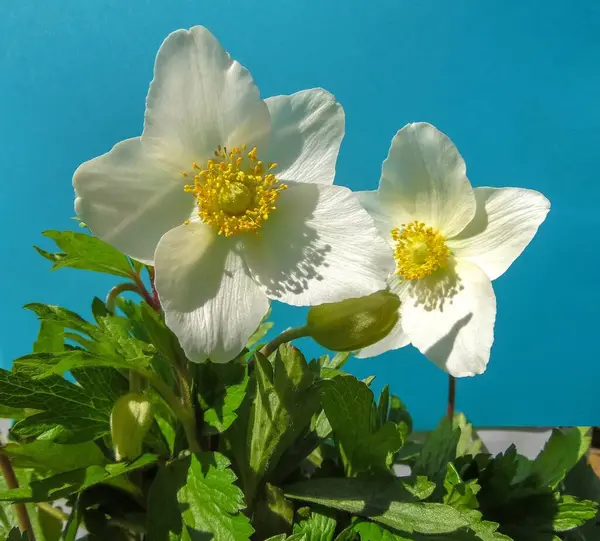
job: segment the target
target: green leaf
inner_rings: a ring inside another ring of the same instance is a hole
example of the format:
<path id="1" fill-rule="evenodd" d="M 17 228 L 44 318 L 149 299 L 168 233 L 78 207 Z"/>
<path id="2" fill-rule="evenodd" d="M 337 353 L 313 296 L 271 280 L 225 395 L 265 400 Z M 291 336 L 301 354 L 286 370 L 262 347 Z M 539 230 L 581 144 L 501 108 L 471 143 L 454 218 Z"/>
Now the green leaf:
<path id="1" fill-rule="evenodd" d="M 564 488 L 566 493 L 581 499 L 590 500 L 596 502 L 600 502 L 600 479 L 592 468 L 588 462 L 587 457 L 583 457 L 574 468 L 569 471 L 564 481 Z M 600 511 L 596 512 L 596 520 L 590 520 L 582 527 L 572 533 L 568 534 L 566 538 L 570 541 L 594 541 L 600 538 Z"/>
<path id="2" fill-rule="evenodd" d="M 4 405 L 0 405 L 0 418 L 5 419 L 19 420 L 24 418 L 34 413 L 36 410 L 28 410 L 21 408 L 12 408 Z"/>
<path id="3" fill-rule="evenodd" d="M 337 522 L 335 517 L 335 513 L 330 510 L 323 508 L 312 508 L 309 517 L 295 525 L 293 530 L 294 534 L 304 534 L 307 541 L 332 541 L 335 533 Z"/>
<path id="4" fill-rule="evenodd" d="M 360 541 L 410 541 L 411 538 L 404 537 L 374 522 L 364 521 L 361 520 L 356 522 L 353 526 L 354 531 L 360 534 Z"/>
<path id="5" fill-rule="evenodd" d="M 157 461 L 157 455 L 146 454 L 131 462 L 126 462 L 102 466 L 96 465 L 55 475 L 44 479 L 33 481 L 26 486 L 14 489 L 0 490 L 0 501 L 21 502 L 32 502 L 53 501 L 84 490 L 97 484 L 110 481 L 124 474 L 138 469 L 145 468 Z"/>
<path id="6" fill-rule="evenodd" d="M 61 445 L 50 441 L 39 440 L 24 445 L 13 443 L 9 443 L 3 448 L 3 452 L 10 457 L 14 468 L 34 468 L 38 470 L 45 470 L 57 473 L 83 468 L 92 465 L 101 465 L 106 463 L 106 459 L 96 444 L 91 442 L 71 445 Z"/>
<path id="7" fill-rule="evenodd" d="M 282 345 L 273 358 L 273 364 L 257 351 L 255 355 L 255 368 L 244 411 L 244 415 L 227 433 L 229 442 L 241 473 L 243 487 L 248 501 L 252 501 L 257 487 L 263 478 L 269 479 L 269 474 L 274 470 L 283 454 L 307 428 L 313 415 L 319 407 L 319 387 L 313 383 L 314 377 L 301 353 L 292 345 Z"/>
<path id="8" fill-rule="evenodd" d="M 75 541 L 79 530 L 82 519 L 82 513 L 80 501 L 81 496 L 78 496 L 73 506 L 70 514 L 64 529 L 63 541 Z"/>
<path id="9" fill-rule="evenodd" d="M 55 352 L 64 351 L 64 329 L 60 324 L 49 321 L 42 321 L 37 339 L 33 346 L 33 350 L 35 353 L 44 352 Z"/>
<path id="10" fill-rule="evenodd" d="M 130 360 L 120 356 L 101 356 L 82 350 L 72 350 L 56 353 L 36 353 L 22 357 L 17 360 L 22 370 L 25 365 L 31 365 L 32 369 L 30 373 L 35 371 L 35 367 L 37 367 L 37 373 L 32 377 L 35 379 L 42 379 L 57 375 L 62 375 L 76 368 L 87 367 L 111 367 L 119 369 L 136 369 L 140 370 L 145 368 L 149 365 L 151 358 L 143 355 Z"/>
<path id="11" fill-rule="evenodd" d="M 20 372 L 0 370 L 0 405 L 18 408 L 29 408 L 42 411 L 18 422 L 11 429 L 12 434 L 21 438 L 39 437 L 44 434 L 45 439 L 54 439 L 58 443 L 78 443 L 98 438 L 110 433 L 109 418 L 114 401 L 122 394 L 128 390 L 128 382 L 117 371 L 112 369 L 91 367 L 74 369 L 72 373 L 80 385 L 75 385 L 58 376 L 36 381 Z M 16 360 L 14 369 L 18 368 Z"/>
<path id="12" fill-rule="evenodd" d="M 372 392 L 367 385 L 348 375 L 341 375 L 323 383 L 322 404 L 335 436 L 339 443 L 341 452 L 345 460 L 349 476 L 359 472 L 374 471 L 389 471 L 394 455 L 402 447 L 406 431 L 406 426 L 387 422 L 377 431 L 377 413 Z"/>
<path id="13" fill-rule="evenodd" d="M 249 350 L 251 350 L 261 342 L 271 329 L 275 323 L 268 321 L 271 311 L 270 307 L 269 310 L 265 316 L 262 322 L 254 333 L 248 340 L 246 347 Z"/>
<path id="14" fill-rule="evenodd" d="M 34 303 L 26 305 L 25 308 L 34 311 L 42 322 L 52 322 L 64 328 L 76 331 L 76 333 L 68 333 L 64 335 L 97 356 L 121 357 L 129 361 L 134 365 L 147 364 L 153 352 L 154 347 L 130 336 L 131 322 L 125 318 L 108 313 L 103 303 L 95 298 L 93 306 L 98 325 L 93 325 L 74 312 L 61 307 Z"/>
<path id="15" fill-rule="evenodd" d="M 288 532 L 291 530 L 294 517 L 294 507 L 293 503 L 285 498 L 283 492 L 280 488 L 274 486 L 269 483 L 265 483 L 261 496 L 254 506 L 254 510 L 252 524 L 256 531 L 255 536 L 261 539 L 275 535 L 283 531 Z"/>
<path id="16" fill-rule="evenodd" d="M 182 349 L 176 336 L 166 325 L 161 315 L 152 308 L 147 303 L 142 303 L 139 307 L 140 311 L 141 321 L 145 332 L 147 333 L 149 342 L 153 344 L 159 353 L 173 365 L 177 366 L 183 362 L 187 362 L 186 356 Z"/>
<path id="17" fill-rule="evenodd" d="M 217 364 L 208 362 L 197 366 L 198 396 L 199 402 L 204 412 L 204 432 L 208 434 L 221 433 L 228 429 L 237 418 L 237 411 L 240 407 L 245 397 L 249 379 L 247 365 L 233 361 L 225 364 Z"/>
<path id="18" fill-rule="evenodd" d="M 447 470 L 447 464 L 456 458 L 456 452 L 461 433 L 459 428 L 453 429 L 451 420 L 444 418 L 439 424 L 433 432 L 429 433 L 422 447 L 419 455 L 412 469 L 412 473 L 419 475 L 423 475 L 432 480 L 438 485 L 438 496 L 441 495 L 444 477 Z"/>
<path id="19" fill-rule="evenodd" d="M 591 440 L 589 434 L 589 428 L 554 429 L 550 438 L 543 450 L 533 463 L 532 474 L 536 476 L 540 486 L 549 486 L 554 489 L 564 478 L 569 471 L 575 466 L 588 450 Z"/>
<path id="20" fill-rule="evenodd" d="M 62 252 L 50 253 L 35 247 L 39 254 L 54 262 L 53 270 L 64 267 L 68 267 L 105 273 L 129 278 L 134 273 L 127 257 L 113 247 L 101 240 L 88 234 L 69 231 L 45 231 L 43 235 L 53 240 Z"/>
<path id="21" fill-rule="evenodd" d="M 599 503 L 588 500 L 579 500 L 571 496 L 564 495 L 558 505 L 558 508 L 552 522 L 553 532 L 564 532 L 575 528 L 584 525 L 586 521 L 594 519 L 596 515 Z"/>
<path id="22" fill-rule="evenodd" d="M 390 402 L 390 396 L 389 385 L 385 385 L 381 392 L 379 400 L 377 406 L 377 420 L 376 424 L 377 428 L 381 427 L 387 422 L 388 418 Z"/>
<path id="23" fill-rule="evenodd" d="M 443 502 L 457 508 L 476 509 L 478 506 L 476 495 L 481 488 L 474 479 L 467 482 L 463 482 L 458 472 L 452 463 L 448 463 L 446 475 L 443 485 L 446 492 L 443 498 Z"/>
<path id="24" fill-rule="evenodd" d="M 59 424 L 67 429 L 78 428 L 86 423 L 101 435 L 109 432 L 109 422 L 110 406 L 105 409 L 99 403 L 94 400 L 95 396 L 84 389 L 65 380 L 57 377 L 39 381 L 35 381 L 19 373 L 0 369 L 0 405 L 16 408 L 30 408 L 44 412 L 31 416 L 19 422 L 13 427 L 13 431 L 18 434 L 20 428 L 29 427 L 37 421 L 42 423 L 45 431 L 51 426 Z"/>
<path id="25" fill-rule="evenodd" d="M 236 479 L 235 475 L 229 467 L 229 460 L 219 453 L 200 453 L 174 462 L 159 470 L 148 496 L 148 541 L 166 541 L 173 539 L 203 539 L 202 533 L 213 534 L 212 538 L 224 541 L 248 541 L 253 532 L 248 518 L 240 512 L 245 506 L 242 492 L 234 483 Z"/>
<path id="26" fill-rule="evenodd" d="M 36 541 L 60 541 L 63 527 L 63 522 L 58 518 L 50 514 L 39 508 L 37 508 L 35 514 L 34 519 L 36 519 L 41 535 L 36 535 Z"/>
<path id="27" fill-rule="evenodd" d="M 21 533 L 18 527 L 13 527 L 10 531 L 6 539 L 6 541 L 29 541 L 29 537 L 27 533 L 25 532 Z"/>
<path id="28" fill-rule="evenodd" d="M 460 437 L 457 445 L 456 456 L 475 455 L 481 452 L 486 452 L 485 447 L 470 423 L 469 423 L 464 414 L 459 413 L 454 415 L 453 422 L 452 424 L 454 429 L 460 429 Z"/>
<path id="29" fill-rule="evenodd" d="M 451 532 L 479 521 L 479 517 L 475 517 L 445 504 L 419 502 L 409 493 L 399 481 L 391 479 L 347 478 L 325 478 L 310 480 L 285 487 L 285 493 L 288 498 L 302 500 L 347 512 L 356 515 L 363 516 L 389 527 L 406 532 L 414 532 L 430 534 Z"/>

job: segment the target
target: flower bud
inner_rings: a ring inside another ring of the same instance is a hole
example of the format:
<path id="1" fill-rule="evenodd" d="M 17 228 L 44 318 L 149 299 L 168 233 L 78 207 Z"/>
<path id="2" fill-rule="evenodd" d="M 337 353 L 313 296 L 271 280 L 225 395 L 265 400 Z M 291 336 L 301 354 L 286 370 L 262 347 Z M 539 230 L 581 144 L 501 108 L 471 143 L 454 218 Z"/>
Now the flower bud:
<path id="1" fill-rule="evenodd" d="M 365 297 L 349 299 L 336 303 L 329 303 L 311 307 L 308 313 L 306 326 L 309 334 L 317 343 L 326 348 L 335 351 L 352 351 L 364 348 L 379 341 L 388 335 L 398 320 L 398 309 L 400 305 L 400 301 L 397 296 L 387 291 L 380 291 Z"/>
<path id="2" fill-rule="evenodd" d="M 110 420 L 111 432 L 116 460 L 122 460 L 135 458 L 141 454 L 143 441 L 151 425 L 153 419 L 152 404 L 146 396 L 140 393 L 129 393 L 117 399 L 112 410 Z"/>

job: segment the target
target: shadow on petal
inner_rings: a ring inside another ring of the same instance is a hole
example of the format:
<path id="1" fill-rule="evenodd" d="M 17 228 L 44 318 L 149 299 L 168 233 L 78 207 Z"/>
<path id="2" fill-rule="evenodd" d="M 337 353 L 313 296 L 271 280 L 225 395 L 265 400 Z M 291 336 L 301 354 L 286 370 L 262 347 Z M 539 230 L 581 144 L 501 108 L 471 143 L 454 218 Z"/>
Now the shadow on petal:
<path id="1" fill-rule="evenodd" d="M 455 344 L 458 335 L 461 329 L 465 327 L 471 320 L 473 316 L 473 313 L 468 313 L 454 324 L 448 333 L 429 348 L 424 353 L 427 358 L 432 360 L 441 366 L 445 366 L 445 360 L 449 359 Z"/>
<path id="2" fill-rule="evenodd" d="M 277 209 L 271 216 L 258 236 L 247 236 L 244 242 L 247 262 L 255 279 L 261 284 L 269 296 L 276 299 L 288 294 L 299 295 L 308 289 L 311 281 L 320 281 L 324 279 L 319 270 L 329 266 L 326 262 L 327 254 L 332 251 L 332 246 L 322 240 L 311 223 L 319 198 L 318 186 L 312 184 L 290 185 L 277 203 Z M 296 197 L 297 188 L 301 187 L 301 197 Z"/>
<path id="3" fill-rule="evenodd" d="M 447 303 L 452 303 L 455 296 L 464 289 L 460 278 L 456 272 L 455 267 L 455 263 L 452 259 L 447 268 L 438 270 L 428 277 L 418 280 L 409 281 L 407 288 L 411 300 L 408 302 L 414 302 L 415 306 L 422 305 L 424 310 L 429 311 L 435 311 L 443 312 Z"/>

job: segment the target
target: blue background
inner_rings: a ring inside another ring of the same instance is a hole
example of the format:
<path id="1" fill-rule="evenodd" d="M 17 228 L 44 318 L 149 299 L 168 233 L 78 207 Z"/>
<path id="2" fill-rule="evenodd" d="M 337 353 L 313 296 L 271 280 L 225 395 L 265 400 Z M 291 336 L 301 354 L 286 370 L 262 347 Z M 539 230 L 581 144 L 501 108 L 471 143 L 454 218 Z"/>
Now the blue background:
<path id="1" fill-rule="evenodd" d="M 354 189 L 374 189 L 393 134 L 408 121 L 429 121 L 451 136 L 464 156 L 473 185 L 518 186 L 541 190 L 552 202 L 551 214 L 526 252 L 495 285 L 498 302 L 496 340 L 488 370 L 483 376 L 458 381 L 458 405 L 478 426 L 600 424 L 596 395 L 600 374 L 597 351 L 599 290 L 597 286 L 600 179 L 597 166 L 600 140 L 599 3 L 593 0 L 575 2 L 514 0 L 510 2 L 395 0 L 366 1 L 280 0 L 241 1 L 116 0 L 3 0 L 0 9 L 0 236 L 2 251 L 0 270 L 0 348 L 2 365 L 29 351 L 37 326 L 34 316 L 20 307 L 30 301 L 60 304 L 85 313 L 92 295 L 104 296 L 112 280 L 72 269 L 50 274 L 47 263 L 32 250 L 33 243 L 49 248 L 40 235 L 41 230 L 73 228 L 71 175 L 79 163 L 107 151 L 117 141 L 140 134 L 146 93 L 159 44 L 170 31 L 200 23 L 210 28 L 234 57 L 251 69 L 264 97 L 321 85 L 336 94 L 347 114 L 347 131 L 338 163 L 338 182 Z M 410 347 L 370 360 L 353 360 L 350 368 L 358 375 L 377 374 L 376 390 L 388 381 L 413 411 L 419 428 L 431 427 L 445 411 L 446 376 Z M 277 306 L 274 317 L 286 326 L 302 322 L 302 312 Z"/>

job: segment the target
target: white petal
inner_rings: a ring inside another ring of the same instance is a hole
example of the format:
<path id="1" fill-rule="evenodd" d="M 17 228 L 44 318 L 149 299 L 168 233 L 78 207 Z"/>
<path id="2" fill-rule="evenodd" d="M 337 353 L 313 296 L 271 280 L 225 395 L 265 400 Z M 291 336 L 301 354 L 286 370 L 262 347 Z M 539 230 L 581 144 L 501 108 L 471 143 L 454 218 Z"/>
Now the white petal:
<path id="1" fill-rule="evenodd" d="M 493 341 L 493 333 L 496 311 L 496 301 L 490 280 L 482 270 L 474 264 L 467 261 L 458 260 L 453 272 L 447 272 L 443 279 L 430 277 L 426 279 L 401 283 L 401 293 L 403 325 L 413 344 L 430 360 L 455 377 L 470 376 L 484 372 L 488 362 Z"/>
<path id="2" fill-rule="evenodd" d="M 295 184 L 283 191 L 276 208 L 258 236 L 249 237 L 245 243 L 247 263 L 254 277 L 262 285 L 268 297 L 294 305 L 315 305 L 368 295 L 386 287 L 386 279 L 394 267 L 392 251 L 379 235 L 372 220 L 351 191 L 344 187 L 313 184 Z"/>
<path id="3" fill-rule="evenodd" d="M 367 358 L 377 356 L 388 351 L 399 349 L 411 343 L 408 335 L 405 331 L 402 324 L 402 304 L 398 310 L 398 321 L 394 327 L 387 336 L 378 342 L 368 347 L 363 349 L 354 355 L 358 358 Z M 400 282 L 395 274 L 388 280 L 391 291 L 397 294 L 400 294 Z"/>
<path id="4" fill-rule="evenodd" d="M 345 129 L 345 118 L 343 108 L 330 93 L 322 89 L 310 89 L 293 94 L 273 97 L 265 100 L 271 113 L 272 128 L 269 145 L 269 161 L 278 163 L 276 171 L 278 178 L 287 181 L 327 184 L 333 183 L 337 158 Z"/>
<path id="5" fill-rule="evenodd" d="M 541 193 L 531 190 L 515 188 L 498 189 L 485 187 L 474 189 L 477 205 L 476 215 L 470 224 L 456 237 L 446 242 L 456 257 L 472 261 L 485 271 L 492 281 L 502 275 L 523 251 L 533 238 L 550 209 L 550 203 Z"/>
<path id="6" fill-rule="evenodd" d="M 214 362 L 227 362 L 240 353 L 268 310 L 269 302 L 263 292 L 251 278 L 233 242 L 215 234 L 213 229 L 198 220 L 189 224 L 173 229 L 162 238 L 156 251 L 156 286 L 165 315 L 167 324 L 177 336 L 188 358 L 194 362 L 204 362 L 208 357 Z"/>
<path id="7" fill-rule="evenodd" d="M 466 166 L 456 147 L 448 137 L 428 123 L 414 123 L 407 125 L 398 132 L 392 141 L 388 157 L 383 164 L 379 189 L 381 199 L 393 210 L 395 222 L 404 224 L 417 219 L 437 229 L 446 237 L 454 236 L 464 229 L 474 216 L 475 210 L 475 201 L 472 189 L 466 174 Z"/>
<path id="8" fill-rule="evenodd" d="M 384 240 L 393 247 L 394 243 L 391 234 L 392 229 L 401 225 L 400 223 L 394 223 L 393 219 L 385 205 L 385 201 L 381 200 L 379 191 L 361 191 L 359 192 L 354 192 L 363 208 L 368 212 L 373 219 L 375 224 Z"/>
<path id="9" fill-rule="evenodd" d="M 233 61 L 214 36 L 204 27 L 197 26 L 188 30 L 178 30 L 169 35 L 162 44 L 156 59 L 154 76 L 148 95 L 143 138 L 148 140 L 166 155 L 174 155 L 181 161 L 201 163 L 208 159 L 219 145 L 229 146 L 256 145 L 267 139 L 270 123 L 270 118 L 267 106 L 259 97 L 259 92 L 249 72 L 237 62 Z"/>
<path id="10" fill-rule="evenodd" d="M 180 172 L 153 156 L 138 137 L 116 144 L 111 151 L 81 165 L 74 174 L 73 183 L 76 192 L 75 211 L 95 235 L 132 257 L 145 263 L 152 264 L 156 247 L 163 234 L 186 220 L 194 208 L 194 197 L 184 192 L 185 182 Z"/>

